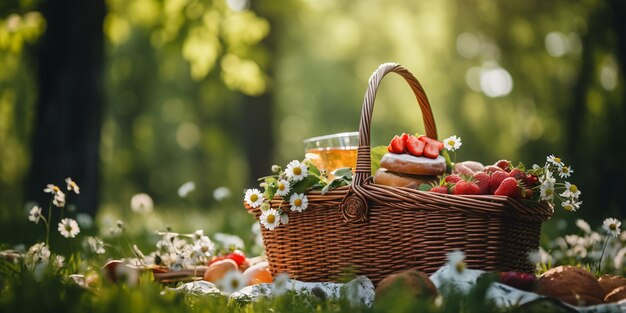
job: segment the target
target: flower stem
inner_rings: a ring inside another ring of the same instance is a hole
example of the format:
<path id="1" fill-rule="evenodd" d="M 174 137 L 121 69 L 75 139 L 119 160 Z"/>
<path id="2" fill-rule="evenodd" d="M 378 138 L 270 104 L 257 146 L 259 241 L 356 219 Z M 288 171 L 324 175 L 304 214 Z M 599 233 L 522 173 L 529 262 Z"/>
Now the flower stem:
<path id="1" fill-rule="evenodd" d="M 605 242 L 603 246 L 602 252 L 599 260 L 598 263 L 597 271 L 599 272 L 600 271 L 603 257 L 604 254 L 607 246 L 610 239 L 610 235 L 607 235 L 606 238 Z"/>
<path id="2" fill-rule="evenodd" d="M 46 245 L 49 249 L 49 238 L 50 230 L 51 216 L 52 206 L 52 202 L 50 202 L 48 210 L 48 218 L 46 222 Z"/>

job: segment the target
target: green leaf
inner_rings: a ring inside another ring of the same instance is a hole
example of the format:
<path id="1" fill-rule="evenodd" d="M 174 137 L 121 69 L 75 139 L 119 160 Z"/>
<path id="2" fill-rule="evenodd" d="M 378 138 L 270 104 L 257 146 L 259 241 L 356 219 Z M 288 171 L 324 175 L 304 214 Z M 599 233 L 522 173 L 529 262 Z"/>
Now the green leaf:
<path id="1" fill-rule="evenodd" d="M 335 170 L 332 174 L 336 177 L 343 177 L 347 179 L 352 179 L 352 169 L 349 167 L 343 167 L 345 168 L 340 168 Z"/>
<path id="2" fill-rule="evenodd" d="M 331 190 L 342 186 L 346 186 L 350 184 L 351 183 L 351 179 L 346 179 L 342 177 L 338 177 L 334 179 L 322 189 L 321 194 L 323 195 L 327 192 Z"/>
<path id="3" fill-rule="evenodd" d="M 320 171 L 313 163 L 308 160 L 307 159 L 304 163 L 308 166 L 308 171 L 310 174 L 314 174 L 315 176 L 319 176 L 321 175 Z"/>
<path id="4" fill-rule="evenodd" d="M 432 186 L 428 184 L 420 184 L 418 188 L 421 191 L 428 191 L 434 186 Z"/>
<path id="5" fill-rule="evenodd" d="M 371 148 L 371 170 L 372 170 L 371 174 L 374 175 L 376 171 L 380 168 L 380 161 L 383 155 L 387 153 L 388 152 L 387 147 L 388 146 L 377 146 Z"/>
<path id="6" fill-rule="evenodd" d="M 292 192 L 289 194 L 298 193 L 304 193 L 314 186 L 315 185 L 320 182 L 320 181 L 319 177 L 313 175 L 309 175 L 302 180 L 294 184 L 293 187 Z"/>

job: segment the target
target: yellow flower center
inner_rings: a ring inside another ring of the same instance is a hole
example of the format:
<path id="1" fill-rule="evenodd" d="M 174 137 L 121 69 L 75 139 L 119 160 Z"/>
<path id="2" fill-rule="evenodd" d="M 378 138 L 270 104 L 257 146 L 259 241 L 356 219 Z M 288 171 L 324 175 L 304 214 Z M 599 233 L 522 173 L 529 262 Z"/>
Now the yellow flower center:
<path id="1" fill-rule="evenodd" d="M 236 279 L 232 279 L 231 282 L 231 287 L 234 289 L 239 289 L 239 281 Z"/>
<path id="2" fill-rule="evenodd" d="M 275 221 L 275 217 L 276 219 L 275 215 L 271 214 L 267 216 L 267 219 L 268 223 L 274 223 Z"/>
<path id="3" fill-rule="evenodd" d="M 65 226 L 65 230 L 68 232 L 71 232 L 72 230 L 72 228 L 69 224 Z M 612 225 L 614 225 L 613 223 Z"/>
<path id="4" fill-rule="evenodd" d="M 300 199 L 295 199 L 294 201 L 294 205 L 299 207 L 300 206 L 302 205 L 302 200 Z"/>
<path id="5" fill-rule="evenodd" d="M 449 140 L 448 143 L 448 145 L 453 146 L 455 145 L 455 141 L 453 140 Z"/>
<path id="6" fill-rule="evenodd" d="M 301 175 L 302 173 L 302 171 L 300 167 L 295 167 L 293 170 L 294 175 Z"/>
<path id="7" fill-rule="evenodd" d="M 564 205 L 564 210 L 568 211 L 572 211 L 573 210 L 573 206 L 571 205 L 566 205 L 565 207 Z"/>
<path id="8" fill-rule="evenodd" d="M 572 184 L 569 189 L 570 191 L 570 192 L 574 193 L 578 191 L 577 186 Z"/>
<path id="9" fill-rule="evenodd" d="M 52 188 L 55 193 L 60 191 L 60 188 L 56 186 L 53 186 Z"/>
<path id="10" fill-rule="evenodd" d="M 554 159 L 556 163 L 561 163 L 561 159 L 557 157 L 554 158 Z"/>
<path id="11" fill-rule="evenodd" d="M 282 191 L 283 190 L 285 189 L 285 185 L 283 183 L 279 183 L 278 185 L 278 189 Z"/>
<path id="12" fill-rule="evenodd" d="M 250 197 L 250 201 L 252 202 L 256 202 L 258 199 L 258 195 L 256 194 L 252 194 Z"/>
<path id="13" fill-rule="evenodd" d="M 545 193 L 548 197 L 549 196 L 553 194 L 553 190 L 551 188 L 547 188 L 549 189 L 546 189 Z"/>
<path id="14" fill-rule="evenodd" d="M 463 262 L 459 262 L 455 264 L 455 268 L 458 273 L 460 273 L 464 271 L 465 267 L 465 263 Z"/>
<path id="15" fill-rule="evenodd" d="M 567 173 L 569 172 L 569 168 L 565 166 L 564 167 L 563 166 L 561 170 L 562 172 L 563 173 Z"/>
<path id="16" fill-rule="evenodd" d="M 615 231 L 617 228 L 616 224 L 615 223 L 611 223 L 609 226 L 609 228 L 611 231 Z"/>

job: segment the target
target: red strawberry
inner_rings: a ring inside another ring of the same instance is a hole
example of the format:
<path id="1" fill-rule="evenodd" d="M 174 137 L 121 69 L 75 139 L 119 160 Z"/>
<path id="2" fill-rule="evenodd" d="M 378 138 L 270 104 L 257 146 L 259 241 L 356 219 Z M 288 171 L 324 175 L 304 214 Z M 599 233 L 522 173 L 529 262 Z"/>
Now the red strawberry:
<path id="1" fill-rule="evenodd" d="M 426 145 L 426 143 L 422 141 L 420 141 L 414 136 L 409 136 L 406 142 L 405 141 L 406 148 L 411 155 L 418 156 L 418 157 L 423 155 L 424 149 Z"/>
<path id="2" fill-rule="evenodd" d="M 448 187 L 444 185 L 439 185 L 441 186 L 436 186 L 430 189 L 429 191 L 432 192 L 445 194 L 449 194 L 449 192 Z"/>
<path id="3" fill-rule="evenodd" d="M 444 181 L 448 183 L 456 183 L 462 180 L 462 179 L 459 175 L 455 174 L 451 174 L 444 177 Z"/>
<path id="4" fill-rule="evenodd" d="M 489 194 L 490 189 L 489 188 L 489 182 L 490 178 L 489 174 L 488 174 L 484 172 L 478 172 L 473 175 L 474 182 L 478 185 L 480 190 L 480 194 L 484 195 Z"/>
<path id="5" fill-rule="evenodd" d="M 511 162 L 507 160 L 500 160 L 493 164 L 508 172 L 509 171 L 510 171 L 512 167 L 511 166 Z"/>
<path id="6" fill-rule="evenodd" d="M 407 133 L 402 133 L 402 135 L 400 137 L 405 145 L 406 147 L 406 144 L 410 136 L 411 135 L 405 134 Z"/>
<path id="7" fill-rule="evenodd" d="M 207 265 L 211 265 L 211 264 L 216 262 L 219 261 L 226 259 L 226 256 L 213 256 L 210 261 L 209 261 Z"/>
<path id="8" fill-rule="evenodd" d="M 522 290 L 529 291 L 533 291 L 533 288 L 536 281 L 536 277 L 532 274 L 517 272 L 500 272 L 500 283 Z"/>
<path id="9" fill-rule="evenodd" d="M 517 198 L 521 197 L 521 188 L 519 182 L 515 178 L 511 177 L 506 177 L 501 183 L 499 187 L 495 190 L 494 195 L 507 196 L 513 198 Z"/>
<path id="10" fill-rule="evenodd" d="M 425 147 L 423 152 L 423 156 L 428 158 L 435 159 L 439 156 L 439 152 L 440 150 L 435 146 L 429 143 L 427 143 Z"/>
<path id="11" fill-rule="evenodd" d="M 404 142 L 400 136 L 395 135 L 388 147 L 388 151 L 393 153 L 400 154 L 405 153 L 406 151 L 405 147 Z"/>
<path id="12" fill-rule="evenodd" d="M 513 168 L 509 173 L 509 177 L 514 177 L 514 178 L 523 182 L 526 182 L 526 173 L 520 169 L 518 168 Z"/>
<path id="13" fill-rule="evenodd" d="M 470 181 L 460 180 L 462 181 L 457 182 L 453 188 L 453 194 L 456 195 L 476 195 L 480 194 L 480 190 L 479 186 L 475 183 Z"/>
<path id="14" fill-rule="evenodd" d="M 491 174 L 489 182 L 489 190 L 492 195 L 495 191 L 500 185 L 503 180 L 508 177 L 508 173 L 505 172 L 501 170 L 500 171 L 496 171 Z"/>
<path id="15" fill-rule="evenodd" d="M 489 165 L 484 168 L 484 171 L 491 174 L 492 173 L 499 171 L 504 171 L 504 170 L 497 166 L 493 165 Z"/>
<path id="16" fill-rule="evenodd" d="M 538 177 L 532 174 L 528 174 L 526 177 L 526 183 L 527 187 L 531 187 L 531 188 L 536 186 L 539 185 Z"/>
<path id="17" fill-rule="evenodd" d="M 244 253 L 243 252 L 239 250 L 236 250 L 226 256 L 227 259 L 230 259 L 236 262 L 238 266 L 240 266 L 246 261 L 246 257 Z"/>
<path id="18" fill-rule="evenodd" d="M 419 138 L 417 139 L 426 143 L 434 146 L 437 147 L 438 151 L 440 151 L 442 150 L 444 146 L 443 142 L 441 142 L 435 139 L 430 138 L 424 135 L 420 135 L 420 136 L 416 138 Z"/>

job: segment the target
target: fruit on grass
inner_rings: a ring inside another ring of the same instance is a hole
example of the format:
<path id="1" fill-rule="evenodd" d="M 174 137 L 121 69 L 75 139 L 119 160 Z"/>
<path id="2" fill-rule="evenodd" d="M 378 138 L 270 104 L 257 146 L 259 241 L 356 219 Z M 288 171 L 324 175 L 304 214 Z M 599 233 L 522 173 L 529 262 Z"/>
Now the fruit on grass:
<path id="1" fill-rule="evenodd" d="M 480 190 L 480 194 L 484 195 L 489 194 L 490 190 L 489 185 L 490 175 L 484 172 L 478 172 L 473 175 L 473 179 L 474 181 L 478 186 Z"/>
<path id="2" fill-rule="evenodd" d="M 536 276 L 528 273 L 516 272 L 500 272 L 499 282 L 501 283 L 521 290 L 528 291 L 533 291 L 536 281 Z"/>
<path id="3" fill-rule="evenodd" d="M 432 300 L 436 298 L 438 294 L 437 288 L 429 278 L 428 276 L 416 269 L 412 269 L 389 275 L 379 282 L 375 290 L 375 296 L 377 299 L 382 297 L 387 294 L 397 294 L 391 290 L 398 292 L 404 292 L 415 298 L 427 298 Z"/>
<path id="4" fill-rule="evenodd" d="M 496 171 L 491 174 L 489 182 L 489 189 L 491 194 L 493 194 L 500 185 L 503 180 L 507 178 L 508 178 L 508 173 L 505 172 L 501 170 L 500 171 Z"/>
<path id="5" fill-rule="evenodd" d="M 507 172 L 511 170 L 512 166 L 511 167 L 511 162 L 508 160 L 500 160 L 493 164 Z"/>
<path id="6" fill-rule="evenodd" d="M 273 280 L 269 267 L 268 262 L 261 262 L 251 266 L 246 270 L 242 273 L 248 285 L 253 285 L 263 283 L 271 283 Z"/>
<path id="7" fill-rule="evenodd" d="M 400 136 L 395 135 L 393 139 L 391 141 L 388 147 L 388 151 L 392 153 L 401 154 L 406 152 L 404 141 Z"/>
<path id="8" fill-rule="evenodd" d="M 444 181 L 448 183 L 456 183 L 462 180 L 461 176 L 460 176 L 456 174 L 452 174 L 444 177 Z"/>
<path id="9" fill-rule="evenodd" d="M 432 192 L 445 194 L 449 194 L 449 191 L 447 186 L 445 185 L 439 185 L 441 186 L 436 186 L 430 189 L 429 191 Z"/>
<path id="10" fill-rule="evenodd" d="M 417 156 L 419 157 L 423 155 L 424 149 L 426 145 L 426 143 L 417 139 L 415 136 L 409 136 L 406 141 L 405 144 L 407 151 L 412 155 Z"/>
<path id="11" fill-rule="evenodd" d="M 476 195 L 480 194 L 480 190 L 479 186 L 475 183 L 471 181 L 461 180 L 455 184 L 452 190 L 454 195 Z"/>
<path id="12" fill-rule="evenodd" d="M 495 190 L 494 195 L 505 196 L 511 197 L 514 198 L 519 198 L 521 195 L 521 188 L 519 182 L 519 181 L 512 177 L 506 177 L 501 183 L 499 187 Z"/>
<path id="13" fill-rule="evenodd" d="M 233 271 L 237 271 L 238 267 L 236 262 L 230 259 L 225 259 L 214 262 L 210 265 L 205 272 L 204 276 L 204 280 L 214 283 L 216 283 L 222 279 L 227 272 Z"/>
<path id="14" fill-rule="evenodd" d="M 539 294 L 556 298 L 564 302 L 574 305 L 588 306 L 603 303 L 604 296 L 601 287 L 593 274 L 581 268 L 574 266 L 558 266 L 544 273 L 537 281 L 535 292 Z"/>
<path id="15" fill-rule="evenodd" d="M 439 156 L 439 152 L 440 150 L 435 146 L 429 143 L 427 143 L 425 147 L 423 152 L 423 156 L 424 156 L 431 159 L 435 159 Z"/>

